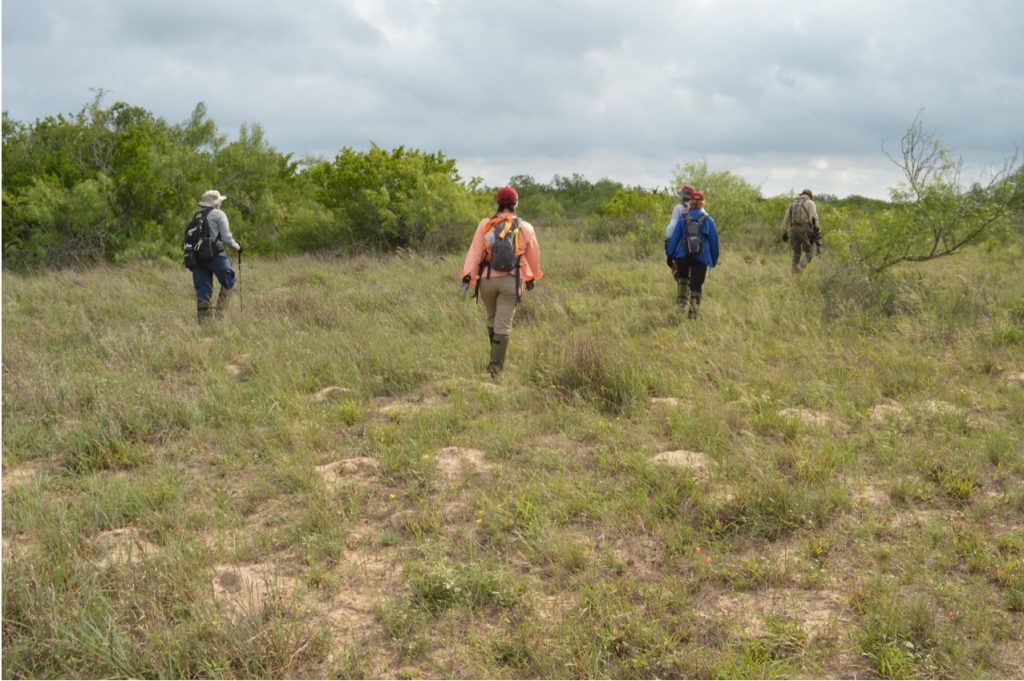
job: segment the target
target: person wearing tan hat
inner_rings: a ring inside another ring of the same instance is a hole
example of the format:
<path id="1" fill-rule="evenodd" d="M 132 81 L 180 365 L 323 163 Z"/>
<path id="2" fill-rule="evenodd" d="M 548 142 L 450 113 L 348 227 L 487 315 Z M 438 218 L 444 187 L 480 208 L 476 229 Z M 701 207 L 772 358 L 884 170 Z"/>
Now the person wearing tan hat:
<path id="1" fill-rule="evenodd" d="M 813 257 L 813 246 L 812 233 L 819 229 L 818 216 L 813 198 L 813 192 L 809 189 L 804 189 L 801 193 L 788 207 L 782 222 L 782 241 L 789 241 L 792 253 L 792 274 L 798 274 L 809 265 Z M 802 262 L 802 254 L 806 254 L 806 260 Z"/>
<path id="2" fill-rule="evenodd" d="M 230 260 L 224 251 L 226 245 L 240 254 L 243 249 L 233 236 L 230 230 L 228 218 L 220 206 L 228 197 L 212 189 L 205 192 L 199 201 L 199 210 L 193 215 L 193 224 L 200 220 L 204 225 L 213 248 L 213 256 L 207 259 L 197 259 L 191 267 L 197 302 L 197 317 L 200 324 L 208 322 L 214 315 L 222 317 L 236 283 L 236 276 Z M 219 281 L 220 287 L 216 308 L 212 308 L 213 280 L 214 276 Z"/>

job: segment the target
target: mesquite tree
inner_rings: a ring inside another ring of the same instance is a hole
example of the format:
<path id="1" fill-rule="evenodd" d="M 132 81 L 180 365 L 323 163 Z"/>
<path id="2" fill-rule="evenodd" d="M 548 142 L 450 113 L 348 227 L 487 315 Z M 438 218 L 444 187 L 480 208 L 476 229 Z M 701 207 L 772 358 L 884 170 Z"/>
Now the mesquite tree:
<path id="1" fill-rule="evenodd" d="M 854 239 L 854 248 L 863 264 L 873 271 L 881 272 L 901 262 L 920 262 L 953 255 L 967 246 L 1002 237 L 1011 226 L 1020 189 L 1012 179 L 1021 172 L 1017 166 L 1018 156 L 1016 150 L 1001 168 L 989 170 L 988 177 L 966 184 L 963 177 L 964 159 L 955 157 L 934 133 L 925 132 L 920 111 L 901 139 L 900 154 L 893 156 L 882 145 L 883 151 L 903 172 L 905 181 L 891 191 L 893 207 L 877 215 L 871 223 L 862 225 Z"/>

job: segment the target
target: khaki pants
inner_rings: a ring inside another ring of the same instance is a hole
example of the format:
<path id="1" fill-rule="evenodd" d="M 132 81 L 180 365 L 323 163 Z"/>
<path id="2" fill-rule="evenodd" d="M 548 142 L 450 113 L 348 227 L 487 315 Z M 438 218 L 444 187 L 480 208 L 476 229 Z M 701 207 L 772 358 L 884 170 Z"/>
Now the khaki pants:
<path id="1" fill-rule="evenodd" d="M 793 224 L 790 230 L 790 245 L 792 252 L 792 262 L 794 267 L 799 267 L 801 264 L 801 258 L 802 254 L 806 254 L 806 264 L 810 263 L 813 257 L 813 246 L 810 239 L 811 228 L 811 224 Z"/>
<path id="2" fill-rule="evenodd" d="M 494 334 L 509 335 L 517 304 L 517 296 L 515 276 L 502 276 L 480 280 L 480 298 L 484 304 L 487 316 L 487 326 L 494 328 Z"/>

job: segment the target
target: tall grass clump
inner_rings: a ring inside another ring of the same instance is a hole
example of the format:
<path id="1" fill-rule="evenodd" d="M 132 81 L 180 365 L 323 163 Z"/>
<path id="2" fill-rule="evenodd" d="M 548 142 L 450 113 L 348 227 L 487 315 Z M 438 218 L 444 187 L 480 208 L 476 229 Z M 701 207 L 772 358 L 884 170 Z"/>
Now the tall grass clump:
<path id="1" fill-rule="evenodd" d="M 640 370 L 623 351 L 617 351 L 616 346 L 590 338 L 569 338 L 560 343 L 550 342 L 532 356 L 528 374 L 531 381 L 540 388 L 552 391 L 563 400 L 589 403 L 602 411 L 614 414 L 625 414 L 644 402 L 647 397 L 647 385 Z"/>

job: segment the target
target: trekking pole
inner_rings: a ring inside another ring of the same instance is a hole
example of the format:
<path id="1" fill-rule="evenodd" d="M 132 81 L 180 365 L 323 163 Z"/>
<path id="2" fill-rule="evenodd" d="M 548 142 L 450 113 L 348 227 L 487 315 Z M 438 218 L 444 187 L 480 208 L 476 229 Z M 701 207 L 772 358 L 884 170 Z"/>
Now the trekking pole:
<path id="1" fill-rule="evenodd" d="M 238 280 L 237 284 L 239 291 L 239 309 L 240 315 L 243 311 L 243 300 L 241 283 L 242 275 L 242 252 L 241 248 L 238 252 L 239 262 L 239 267 Z"/>

